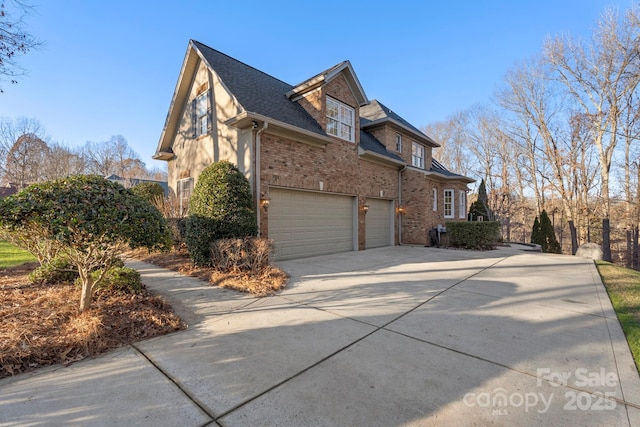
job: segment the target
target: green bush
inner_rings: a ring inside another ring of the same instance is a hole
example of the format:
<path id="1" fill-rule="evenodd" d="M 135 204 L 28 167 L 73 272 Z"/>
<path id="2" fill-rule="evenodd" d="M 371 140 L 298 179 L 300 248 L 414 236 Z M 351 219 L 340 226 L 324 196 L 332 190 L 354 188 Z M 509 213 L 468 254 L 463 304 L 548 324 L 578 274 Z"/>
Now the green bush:
<path id="1" fill-rule="evenodd" d="M 101 269 L 91 273 L 94 281 L 103 275 L 102 279 L 97 289 L 103 289 L 111 292 L 125 294 L 139 294 L 144 288 L 140 278 L 140 274 L 136 270 L 126 267 L 114 267 L 106 271 L 106 273 Z"/>
<path id="2" fill-rule="evenodd" d="M 66 258 L 77 267 L 83 283 L 80 301 L 80 311 L 90 308 L 92 290 L 99 285 L 89 273 L 99 268 L 110 269 L 127 248 L 168 249 L 171 238 L 164 217 L 156 208 L 121 185 L 99 176 L 77 175 L 48 182 L 34 184 L 16 194 L 0 200 L 0 226 L 3 232 L 23 236 L 31 233 L 31 241 L 45 242 L 44 248 L 49 255 L 63 253 Z M 41 252 L 41 249 L 34 249 L 30 243 L 26 248 Z M 48 261 L 56 256 L 42 256 Z"/>
<path id="3" fill-rule="evenodd" d="M 79 276 L 78 269 L 67 259 L 63 257 L 55 257 L 53 260 L 38 267 L 29 274 L 29 279 L 32 283 L 39 284 L 45 283 L 54 284 L 68 282 L 74 282 Z"/>
<path id="4" fill-rule="evenodd" d="M 150 203 L 155 205 L 159 199 L 164 199 L 164 190 L 160 184 L 156 182 L 142 182 L 130 188 L 133 193 L 146 200 Z"/>
<path id="5" fill-rule="evenodd" d="M 170 231 L 172 240 L 174 247 L 179 247 L 186 244 L 186 218 L 167 218 L 166 220 Z"/>
<path id="6" fill-rule="evenodd" d="M 481 250 L 490 249 L 495 249 L 496 245 L 500 239 L 500 223 L 495 221 L 467 222 L 462 221 L 458 222 L 446 222 L 448 245 L 461 248 Z"/>
<path id="7" fill-rule="evenodd" d="M 227 161 L 221 161 L 213 164 L 204 169 L 197 181 L 189 205 L 189 215 L 185 224 L 185 239 L 190 256 L 196 265 L 211 265 L 210 246 L 212 242 L 219 239 L 234 238 L 241 238 L 257 234 L 257 225 L 252 196 L 249 182 L 236 166 Z"/>

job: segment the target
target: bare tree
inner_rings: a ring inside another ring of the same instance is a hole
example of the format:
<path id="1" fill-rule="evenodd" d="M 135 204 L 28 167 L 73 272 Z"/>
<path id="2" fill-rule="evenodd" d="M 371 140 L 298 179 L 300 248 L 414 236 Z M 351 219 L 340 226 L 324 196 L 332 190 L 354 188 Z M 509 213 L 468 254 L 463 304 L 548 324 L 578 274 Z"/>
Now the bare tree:
<path id="1" fill-rule="evenodd" d="M 147 173 L 144 164 L 122 135 L 116 135 L 106 142 L 87 142 L 83 150 L 87 163 L 89 173 L 96 174 L 107 177 L 114 174 L 126 179 L 137 178 L 141 174 Z"/>
<path id="2" fill-rule="evenodd" d="M 618 14 L 611 10 L 605 12 L 593 34 L 589 44 L 568 36 L 555 38 L 546 42 L 544 52 L 546 58 L 553 67 L 557 80 L 561 82 L 583 114 L 590 119 L 593 136 L 593 142 L 598 152 L 604 213 L 603 226 L 603 258 L 611 262 L 610 231 L 609 219 L 611 211 L 610 188 L 610 172 L 614 150 L 618 142 L 618 135 L 621 117 L 626 107 L 625 101 L 632 92 L 636 90 L 640 81 L 638 66 L 640 59 L 640 27 L 636 10 L 632 8 L 627 11 L 623 20 L 618 20 Z"/>
<path id="3" fill-rule="evenodd" d="M 39 48 L 43 44 L 39 40 L 30 34 L 25 27 L 24 19 L 32 12 L 32 6 L 25 2 L 20 0 L 0 0 L 0 81 L 6 79 L 15 84 L 19 76 L 24 75 L 25 71 L 17 62 L 17 57 L 26 54 L 31 50 Z M 4 92 L 0 86 L 0 93 Z"/>
<path id="4" fill-rule="evenodd" d="M 59 143 L 53 143 L 49 145 L 48 156 L 48 160 L 44 163 L 42 172 L 46 180 L 52 180 L 85 173 L 87 168 L 87 163 L 81 152 Z"/>
<path id="5" fill-rule="evenodd" d="M 41 124 L 36 119 L 23 117 L 12 121 L 7 119 L 0 121 L 0 169 L 3 184 L 13 184 L 21 189 L 32 183 L 43 180 L 42 170 L 47 158 L 48 150 L 45 133 Z"/>
<path id="6" fill-rule="evenodd" d="M 445 121 L 433 123 L 426 126 L 422 129 L 425 133 L 434 139 L 441 146 L 435 149 L 434 157 L 442 164 L 451 170 L 466 176 L 470 176 L 476 168 L 476 159 L 471 155 L 469 147 L 468 124 L 468 111 L 461 111 L 450 116 Z"/>

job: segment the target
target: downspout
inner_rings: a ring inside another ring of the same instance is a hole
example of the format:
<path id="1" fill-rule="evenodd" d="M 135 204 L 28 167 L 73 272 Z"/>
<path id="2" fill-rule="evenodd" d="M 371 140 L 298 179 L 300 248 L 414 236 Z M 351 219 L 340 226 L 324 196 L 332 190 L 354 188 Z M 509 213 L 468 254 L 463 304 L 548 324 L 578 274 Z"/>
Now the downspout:
<path id="1" fill-rule="evenodd" d="M 255 159 L 256 163 L 255 168 L 255 176 L 256 182 L 255 186 L 256 208 L 256 217 L 258 228 L 258 237 L 261 233 L 260 218 L 260 201 L 261 197 L 260 184 L 260 151 L 261 133 L 265 131 L 268 126 L 268 122 L 264 122 L 262 128 L 256 132 L 256 152 Z M 253 121 L 254 128 L 257 127 L 257 122 Z"/>
<path id="2" fill-rule="evenodd" d="M 402 206 L 402 173 L 407 169 L 407 165 L 405 164 L 402 169 L 399 170 L 398 175 L 398 207 Z M 398 212 L 398 245 L 401 246 L 403 245 L 402 240 L 402 213 Z"/>

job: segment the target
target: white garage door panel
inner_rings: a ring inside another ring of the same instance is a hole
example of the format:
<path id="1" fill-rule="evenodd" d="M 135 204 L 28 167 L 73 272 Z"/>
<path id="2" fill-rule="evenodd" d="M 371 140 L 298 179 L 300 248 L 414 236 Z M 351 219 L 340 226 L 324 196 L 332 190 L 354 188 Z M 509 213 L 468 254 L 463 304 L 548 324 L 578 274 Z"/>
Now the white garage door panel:
<path id="1" fill-rule="evenodd" d="M 270 193 L 271 201 L 269 209 L 269 237 L 273 240 L 277 259 L 283 259 L 317 255 L 349 251 L 353 250 L 353 197 L 293 190 L 271 189 Z"/>
<path id="2" fill-rule="evenodd" d="M 382 247 L 391 245 L 392 233 L 392 208 L 391 201 L 376 199 L 368 199 L 367 202 L 369 209 L 366 215 L 366 248 Z"/>

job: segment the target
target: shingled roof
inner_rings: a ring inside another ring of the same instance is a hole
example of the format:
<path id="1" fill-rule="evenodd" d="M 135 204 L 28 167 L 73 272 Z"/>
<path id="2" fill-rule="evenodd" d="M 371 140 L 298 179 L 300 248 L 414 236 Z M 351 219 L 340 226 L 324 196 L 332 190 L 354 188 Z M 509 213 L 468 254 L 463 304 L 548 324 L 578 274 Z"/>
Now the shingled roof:
<path id="1" fill-rule="evenodd" d="M 407 130 L 422 142 L 434 147 L 439 145 L 414 126 L 377 100 L 369 101 L 362 90 L 349 61 L 343 61 L 296 86 L 291 85 L 255 68 L 195 40 L 191 40 L 191 44 L 211 69 L 215 71 L 224 84 L 246 112 L 269 118 L 280 122 L 323 137 L 328 136 L 318 122 L 297 102 L 289 98 L 298 91 L 304 83 L 324 75 L 329 76 L 334 72 L 345 70 L 352 75 L 352 84 L 360 90 L 362 101 L 368 104 L 360 106 L 360 148 L 366 152 L 385 157 L 395 163 L 407 164 L 402 158 L 388 150 L 380 141 L 367 131 L 367 127 L 382 123 L 390 122 Z M 169 157 L 172 153 L 164 132 L 171 134 L 178 124 L 172 122 L 170 127 L 168 118 L 159 146 L 157 155 Z M 439 164 L 432 172 L 448 177 L 456 177 L 460 176 L 448 171 Z M 194 62 L 189 58 L 191 67 Z"/>
<path id="2" fill-rule="evenodd" d="M 391 122 L 403 128 L 433 147 L 438 147 L 439 145 L 428 136 L 393 111 L 377 100 L 373 99 L 368 105 L 361 107 L 360 112 L 362 127 L 366 128 L 374 126 L 377 124 Z"/>
<path id="3" fill-rule="evenodd" d="M 286 94 L 293 89 L 293 86 L 207 46 L 197 41 L 191 41 L 201 53 L 209 65 L 219 76 L 230 91 L 246 111 L 259 114 L 303 129 L 321 135 L 326 135 L 322 128 L 299 104 L 288 99 Z"/>

